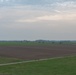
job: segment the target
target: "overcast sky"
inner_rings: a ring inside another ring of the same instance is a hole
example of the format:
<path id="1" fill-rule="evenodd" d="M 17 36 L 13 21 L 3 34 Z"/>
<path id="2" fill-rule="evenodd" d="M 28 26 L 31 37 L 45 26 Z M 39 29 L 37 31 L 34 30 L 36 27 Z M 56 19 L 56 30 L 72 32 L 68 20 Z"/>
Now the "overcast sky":
<path id="1" fill-rule="evenodd" d="M 39 39 L 52 40 L 76 40 L 76 0 L 0 0 L 0 40 L 35 40 Z"/>

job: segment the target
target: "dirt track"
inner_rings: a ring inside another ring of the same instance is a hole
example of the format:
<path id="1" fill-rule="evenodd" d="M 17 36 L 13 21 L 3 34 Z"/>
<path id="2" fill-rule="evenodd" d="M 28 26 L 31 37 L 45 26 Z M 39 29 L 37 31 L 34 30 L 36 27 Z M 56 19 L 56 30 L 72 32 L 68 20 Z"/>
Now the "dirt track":
<path id="1" fill-rule="evenodd" d="M 58 45 L 54 46 L 0 46 L 0 56 L 6 57 L 10 57 L 22 59 L 28 60 L 35 59 L 41 59 L 45 58 L 58 57 L 68 55 L 76 55 L 76 45 Z"/>

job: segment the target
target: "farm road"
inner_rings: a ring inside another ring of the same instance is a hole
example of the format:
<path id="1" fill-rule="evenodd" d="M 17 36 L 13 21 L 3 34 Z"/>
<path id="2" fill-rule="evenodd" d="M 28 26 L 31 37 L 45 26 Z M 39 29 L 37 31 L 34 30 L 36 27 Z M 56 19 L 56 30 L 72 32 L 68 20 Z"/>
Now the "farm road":
<path id="1" fill-rule="evenodd" d="M 18 64 L 27 63 L 31 62 L 44 61 L 54 59 L 65 58 L 64 56 L 62 57 L 57 57 L 44 59 L 35 60 L 31 60 L 18 62 L 14 62 L 10 63 L 0 64 L 0 66 L 5 66 Z M 73 56 L 69 56 L 67 57 L 71 57 Z"/>

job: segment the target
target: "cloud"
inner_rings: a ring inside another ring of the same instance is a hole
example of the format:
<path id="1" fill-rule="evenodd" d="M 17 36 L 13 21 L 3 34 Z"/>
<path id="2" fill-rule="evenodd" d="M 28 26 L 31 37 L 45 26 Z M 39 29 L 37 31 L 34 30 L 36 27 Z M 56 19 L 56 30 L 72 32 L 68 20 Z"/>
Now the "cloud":
<path id="1" fill-rule="evenodd" d="M 52 0 L 54 1 L 50 0 L 31 0 L 33 1 L 27 0 L 0 0 L 0 5 L 3 4 L 3 6 L 12 6 L 10 5 L 15 6 L 19 6 L 17 5 L 22 6 L 30 6 L 34 8 L 37 7 L 41 8 L 38 6 L 41 6 L 42 8 L 46 8 L 45 7 L 50 9 L 51 8 L 53 7 L 51 6 L 55 7 L 59 7 L 60 6 L 64 7 L 68 6 L 73 7 L 71 6 L 76 6 L 76 1 L 68 0 L 61 0 L 63 1 L 59 0 Z"/>
<path id="2" fill-rule="evenodd" d="M 45 21 L 43 22 L 48 21 L 59 21 L 64 20 L 62 21 L 69 20 L 76 20 L 76 14 L 56 14 L 54 15 L 46 15 L 37 17 L 30 19 L 25 19 L 17 20 L 17 22 L 28 22 L 29 23 L 34 22 Z"/>
<path id="3" fill-rule="evenodd" d="M 45 20 L 43 21 L 48 20 L 61 20 L 62 19 L 61 15 L 44 15 L 46 16 L 37 17 L 38 20 Z"/>
<path id="4" fill-rule="evenodd" d="M 62 20 L 72 20 L 76 19 L 76 14 L 68 14 L 64 13 L 66 14 L 62 14 L 50 15 L 46 16 L 38 17 L 39 20 L 59 20 L 57 21 Z"/>
<path id="5" fill-rule="evenodd" d="M 75 8 L 76 10 L 76 1 L 72 1 L 71 0 L 67 1 L 61 2 L 56 2 L 51 5 L 53 6 L 55 10 L 59 10 L 60 11 L 61 10 L 66 11 L 71 10 L 69 11 L 75 10 L 76 12 Z"/>
<path id="6" fill-rule="evenodd" d="M 32 19 L 27 19 L 25 20 L 17 20 L 17 22 L 30 22 L 28 23 L 32 22 L 36 22 L 38 20 Z"/>
<path id="7" fill-rule="evenodd" d="M 0 33 L 2 36 L 1 35 L 0 39 L 2 38 L 7 39 L 5 38 L 10 39 L 39 39 L 39 38 L 46 39 L 76 39 L 76 34 L 75 36 L 76 30 L 76 1 L 74 0 L 36 0 L 38 1 L 34 0 L 9 0 L 9 3 L 8 0 L 2 5 L 6 7 L 2 7 L 1 3 L 0 6 L 1 6 L 0 9 Z M 18 1 L 23 1 L 21 2 Z M 27 35 L 28 34 L 30 35 Z"/>
<path id="8" fill-rule="evenodd" d="M 56 5 L 58 6 L 67 7 L 76 7 L 76 2 L 74 1 L 64 1 L 66 2 L 58 3 L 57 1 Z"/>

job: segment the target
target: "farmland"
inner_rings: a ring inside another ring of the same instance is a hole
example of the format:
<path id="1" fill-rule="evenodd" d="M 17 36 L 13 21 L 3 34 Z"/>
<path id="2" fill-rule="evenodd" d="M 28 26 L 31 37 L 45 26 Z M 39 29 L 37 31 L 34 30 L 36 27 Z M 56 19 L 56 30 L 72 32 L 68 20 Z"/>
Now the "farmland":
<path id="1" fill-rule="evenodd" d="M 48 75 L 46 74 L 51 75 L 76 75 L 76 56 L 72 57 L 68 57 L 60 58 L 53 59 L 42 61 L 38 61 L 25 63 L 12 65 L 0 66 L 0 74 L 3 75 Z"/>
<path id="2" fill-rule="evenodd" d="M 14 58 L 10 58 L 4 57 L 0 57 L 0 64 L 10 63 L 15 62 L 19 62 L 24 60 Z"/>
<path id="3" fill-rule="evenodd" d="M 39 40 L 41 41 L 37 40 L 39 41 L 0 41 L 0 46 L 44 46 L 57 45 L 63 44 L 64 45 L 76 45 L 76 41 L 51 41 Z"/>
<path id="4" fill-rule="evenodd" d="M 69 44 L 71 43 L 66 44 L 62 43 L 64 44 L 61 44 L 57 42 L 52 44 L 53 43 L 49 42 L 51 43 L 47 42 L 42 43 L 44 42 L 0 42 L 0 56 L 3 57 L 8 57 L 22 59 L 27 60 L 42 59 L 54 57 L 58 57 L 71 55 L 75 55 L 76 53 L 76 45 L 74 44 Z"/>
<path id="5" fill-rule="evenodd" d="M 0 64 L 4 64 L 16 62 L 20 62 L 34 60 L 46 59 L 48 60 L 36 61 L 24 63 L 16 64 L 1 66 L 0 67 L 0 74 L 7 75 L 47 75 L 45 74 L 52 75 L 76 75 L 76 55 L 75 57 L 76 53 L 76 46 L 75 42 L 69 43 L 71 42 L 0 42 Z M 58 57 L 64 57 L 62 58 L 56 58 Z M 48 59 L 50 58 L 55 58 L 53 59 Z"/>

